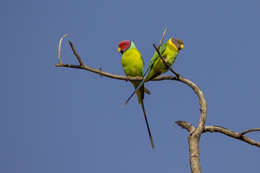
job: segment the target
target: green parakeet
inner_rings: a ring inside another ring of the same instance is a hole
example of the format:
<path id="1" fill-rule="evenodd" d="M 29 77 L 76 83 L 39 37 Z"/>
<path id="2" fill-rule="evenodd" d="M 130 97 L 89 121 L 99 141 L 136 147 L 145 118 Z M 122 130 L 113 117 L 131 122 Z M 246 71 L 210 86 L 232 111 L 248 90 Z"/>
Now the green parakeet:
<path id="1" fill-rule="evenodd" d="M 142 56 L 138 50 L 137 49 L 133 41 L 125 40 L 126 41 L 121 41 L 118 46 L 118 53 L 119 51 L 122 55 L 121 63 L 123 67 L 124 71 L 127 76 L 137 77 L 138 76 L 143 77 L 144 67 L 144 63 L 142 57 Z M 154 144 L 149 125 L 147 118 L 146 113 L 143 102 L 144 96 L 144 92 L 150 94 L 149 90 L 148 90 L 144 88 L 144 84 L 142 84 L 139 89 L 135 91 L 137 95 L 138 101 L 142 108 L 146 124 L 149 135 L 152 148 L 154 148 Z M 135 88 L 139 85 L 140 81 L 131 81 L 131 82 Z"/>
<path id="2" fill-rule="evenodd" d="M 156 50 L 155 52 L 149 64 L 149 65 L 144 74 L 145 77 L 144 78 L 139 84 L 136 88 L 135 90 L 129 97 L 126 101 L 125 103 L 126 105 L 135 93 L 146 81 L 151 80 L 163 73 L 167 72 L 169 70 L 165 65 L 159 56 L 159 55 Z M 170 66 L 172 66 L 176 59 L 179 53 L 179 51 L 183 49 L 184 47 L 183 41 L 179 39 L 175 38 L 170 38 L 166 43 L 162 44 L 159 50 L 162 56 L 169 65 Z"/>

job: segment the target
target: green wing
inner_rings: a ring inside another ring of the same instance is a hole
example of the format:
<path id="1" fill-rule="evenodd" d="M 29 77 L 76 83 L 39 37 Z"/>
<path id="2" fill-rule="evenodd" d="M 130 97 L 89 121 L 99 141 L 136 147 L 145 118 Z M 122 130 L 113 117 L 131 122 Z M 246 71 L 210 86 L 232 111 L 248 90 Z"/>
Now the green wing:
<path id="1" fill-rule="evenodd" d="M 149 64 L 150 67 L 151 65 L 151 68 L 149 69 L 151 69 L 153 65 L 158 58 L 160 58 L 158 53 L 159 52 L 155 51 L 153 56 Z M 168 43 L 163 43 L 165 44 L 162 44 L 159 50 L 161 55 L 163 54 L 166 48 L 166 44 Z"/>
<path id="2" fill-rule="evenodd" d="M 149 69 L 149 74 L 148 72 L 145 76 L 145 81 L 151 80 L 160 75 L 162 73 L 159 73 L 151 74 L 153 70 L 152 70 L 154 67 L 154 65 L 160 58 L 159 54 L 158 54 L 156 50 L 150 62 L 148 67 Z M 162 57 L 164 53 L 167 45 L 167 43 L 166 43 L 162 45 L 161 46 L 159 50 L 161 55 Z"/>

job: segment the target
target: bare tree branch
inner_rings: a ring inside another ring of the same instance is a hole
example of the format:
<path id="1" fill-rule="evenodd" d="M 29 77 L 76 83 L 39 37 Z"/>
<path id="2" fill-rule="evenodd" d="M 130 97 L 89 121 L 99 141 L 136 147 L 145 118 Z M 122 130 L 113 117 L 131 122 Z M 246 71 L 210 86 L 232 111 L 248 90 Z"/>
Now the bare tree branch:
<path id="1" fill-rule="evenodd" d="M 69 34 L 67 33 L 63 35 L 59 41 L 58 52 L 58 56 L 59 64 L 62 64 L 61 57 L 61 45 L 63 41 Z"/>
<path id="2" fill-rule="evenodd" d="M 61 46 L 62 42 L 67 35 L 68 37 L 68 34 L 66 34 L 59 40 L 58 55 L 59 63 L 54 66 L 59 67 L 73 68 L 80 69 L 92 72 L 100 75 L 103 76 L 114 79 L 129 81 L 140 81 L 144 78 L 140 77 L 133 77 L 127 76 L 117 75 L 102 71 L 102 68 L 96 69 L 98 68 L 93 68 L 84 64 L 82 60 L 75 49 L 72 42 L 70 40 L 69 43 L 71 48 L 76 58 L 80 65 L 66 64 L 62 64 L 61 57 Z M 152 80 L 152 81 L 171 80 L 176 80 L 176 77 L 172 76 L 159 76 Z"/>
<path id="3" fill-rule="evenodd" d="M 200 104 L 200 110 L 201 114 L 199 123 L 195 130 L 190 126 L 190 128 L 188 128 L 190 133 L 189 140 L 190 162 L 191 168 L 192 173 L 200 173 L 201 171 L 199 155 L 199 143 L 200 137 L 203 131 L 205 125 L 207 112 L 207 108 L 206 101 L 204 97 L 203 93 L 196 84 L 189 80 L 181 76 L 171 68 L 167 62 L 164 59 L 160 53 L 159 49 L 157 48 L 155 44 L 153 44 L 154 47 L 164 64 L 172 73 L 176 75 L 176 80 L 186 84 L 187 85 L 192 88 L 196 95 L 198 96 Z M 179 124 L 182 124 L 180 121 Z"/>
<path id="4" fill-rule="evenodd" d="M 192 88 L 195 93 L 198 97 L 200 104 L 200 111 L 201 113 L 199 122 L 197 127 L 195 127 L 191 124 L 187 122 L 183 121 L 177 121 L 176 123 L 180 126 L 189 132 L 188 142 L 189 141 L 190 160 L 190 164 L 192 173 L 201 173 L 200 160 L 199 155 L 199 143 L 200 137 L 202 133 L 211 132 L 216 132 L 221 133 L 233 138 L 246 142 L 246 143 L 260 147 L 260 142 L 255 141 L 249 137 L 243 136 L 247 133 L 251 132 L 260 131 L 260 128 L 256 128 L 247 130 L 241 133 L 235 132 L 225 128 L 217 126 L 205 126 L 206 119 L 207 115 L 207 105 L 203 93 L 196 84 L 189 80 L 181 76 L 170 67 L 161 55 L 159 51 L 159 47 L 154 44 L 153 45 L 159 56 L 163 62 L 175 76 L 159 76 L 152 80 L 153 81 L 171 80 L 175 80 L 183 83 L 187 85 Z M 132 81 L 140 81 L 144 78 L 138 77 L 132 77 L 112 74 L 104 71 L 100 68 L 99 69 L 90 67 L 84 64 L 82 60 L 76 51 L 71 41 L 69 41 L 70 46 L 76 58 L 80 65 L 67 64 L 63 64 L 61 60 L 61 46 L 63 39 L 69 35 L 65 34 L 59 41 L 58 53 L 58 57 L 59 63 L 55 65 L 58 67 L 75 68 L 84 70 L 88 71 L 110 78 L 119 80 Z M 161 46 L 163 40 L 167 30 L 166 27 L 160 41 L 159 46 Z"/>
<path id="5" fill-rule="evenodd" d="M 207 114 L 207 108 L 206 101 L 204 97 L 203 93 L 196 84 L 180 76 L 179 75 L 178 81 L 181 81 L 191 87 L 198 97 L 199 98 L 200 106 L 200 110 L 201 114 L 200 119 L 198 125 L 195 129 L 195 130 L 191 132 L 188 138 L 189 142 L 190 160 L 190 164 L 192 173 L 201 173 L 200 160 L 199 154 L 200 156 L 199 149 L 199 143 L 200 137 L 203 131 L 205 125 Z"/>
<path id="6" fill-rule="evenodd" d="M 244 136 L 244 134 L 242 133 L 235 132 L 231 130 L 227 129 L 223 127 L 217 126 L 205 126 L 204 131 L 205 132 L 212 132 L 210 133 L 216 132 L 224 134 L 228 136 L 242 141 L 255 146 L 260 147 L 260 142 L 258 142 L 248 137 Z M 250 132 L 255 131 L 259 131 L 259 129 L 255 130 L 257 129 L 250 129 L 246 131 Z"/>
<path id="7" fill-rule="evenodd" d="M 202 133 L 208 133 L 206 132 L 215 133 L 213 132 L 221 133 L 228 136 L 242 141 L 255 146 L 260 147 L 260 142 L 254 140 L 248 137 L 244 136 L 244 133 L 243 131 L 242 133 L 232 131 L 232 130 L 223 127 L 217 126 L 205 126 Z M 195 129 L 195 127 L 191 124 L 187 122 L 183 121 L 177 121 L 176 124 L 177 124 L 181 127 L 185 129 L 190 133 L 192 133 Z M 260 131 L 260 128 L 255 128 L 253 129 L 249 129 L 245 131 L 246 132 L 251 132 Z"/>
<path id="8" fill-rule="evenodd" d="M 83 66 L 70 64 L 57 64 L 54 66 L 58 67 L 73 68 L 80 69 L 92 72 L 100 75 L 103 76 L 114 79 L 128 81 L 140 81 L 144 78 L 140 77 L 133 77 L 127 76 L 117 75 L 102 71 L 102 69 L 98 68 L 100 69 L 93 68 L 86 65 Z M 177 80 L 175 76 L 159 76 L 152 80 L 153 81 L 171 80 Z"/>
<path id="9" fill-rule="evenodd" d="M 176 121 L 175 123 L 179 125 L 181 127 L 185 129 L 190 133 L 192 133 L 195 129 L 195 127 L 190 123 L 183 121 Z"/>
<path id="10" fill-rule="evenodd" d="M 252 128 L 254 129 L 249 129 L 241 133 L 241 135 L 245 135 L 247 133 L 253 132 L 260 131 L 260 128 Z"/>
<path id="11" fill-rule="evenodd" d="M 73 52 L 73 53 L 77 59 L 80 65 L 80 66 L 84 66 L 84 64 L 80 57 L 77 53 L 71 41 L 69 41 L 70 46 Z"/>

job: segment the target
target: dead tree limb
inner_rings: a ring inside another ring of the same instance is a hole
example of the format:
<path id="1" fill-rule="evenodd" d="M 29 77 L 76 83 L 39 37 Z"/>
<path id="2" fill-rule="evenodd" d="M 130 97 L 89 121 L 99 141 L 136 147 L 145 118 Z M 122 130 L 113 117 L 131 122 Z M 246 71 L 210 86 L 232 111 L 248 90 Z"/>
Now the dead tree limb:
<path id="1" fill-rule="evenodd" d="M 219 126 L 205 126 L 202 133 L 208 133 L 206 132 L 215 133 L 220 133 L 228 136 L 239 140 L 255 146 L 260 147 L 260 142 L 256 141 L 249 137 L 247 137 L 245 136 L 245 132 L 250 133 L 248 132 L 253 132 L 260 131 L 260 128 L 257 128 L 249 129 L 241 133 L 232 131 L 232 130 Z M 185 129 L 189 132 L 191 132 L 195 130 L 195 127 L 191 124 L 187 122 L 183 121 L 176 121 L 176 125 L 177 124 L 181 127 Z"/>
<path id="2" fill-rule="evenodd" d="M 158 48 L 154 43 L 153 45 L 159 56 L 163 62 L 175 76 L 159 76 L 152 80 L 153 81 L 171 80 L 175 80 L 187 85 L 187 86 L 191 87 L 197 96 L 199 100 L 200 106 L 200 119 L 197 127 L 196 127 L 189 123 L 184 121 L 177 121 L 176 123 L 181 127 L 185 129 L 189 132 L 188 143 L 189 143 L 190 159 L 190 165 L 192 173 L 201 173 L 199 146 L 199 142 L 200 140 L 201 134 L 208 132 L 214 133 L 215 132 L 224 134 L 228 136 L 242 141 L 255 146 L 260 147 L 260 143 L 250 138 L 245 136 L 245 134 L 256 131 L 260 131 L 260 128 L 256 128 L 247 130 L 241 133 L 232 131 L 223 127 L 217 126 L 205 126 L 207 115 L 207 106 L 205 98 L 203 93 L 197 85 L 188 79 L 185 78 L 171 68 L 160 54 L 159 49 L 161 45 L 167 31 L 167 27 L 163 33 Z M 100 68 L 94 68 L 86 65 L 82 60 L 78 54 L 71 41 L 68 42 L 79 64 L 78 65 L 68 64 L 63 64 L 61 58 L 61 46 L 63 41 L 69 34 L 64 34 L 66 35 L 62 36 L 59 42 L 58 53 L 58 64 L 56 64 L 56 67 L 75 68 L 84 70 L 92 72 L 97 74 L 103 76 L 114 79 L 128 81 L 140 81 L 144 78 L 138 77 L 132 77 L 112 74 L 104 71 Z"/>

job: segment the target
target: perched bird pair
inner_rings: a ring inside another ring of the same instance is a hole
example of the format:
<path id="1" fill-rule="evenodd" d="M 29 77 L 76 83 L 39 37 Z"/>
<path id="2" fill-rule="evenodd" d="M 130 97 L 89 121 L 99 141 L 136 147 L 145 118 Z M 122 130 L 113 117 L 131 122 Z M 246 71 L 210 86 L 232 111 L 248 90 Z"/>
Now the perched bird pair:
<path id="1" fill-rule="evenodd" d="M 130 100 L 135 93 L 137 94 L 138 102 L 141 105 L 143 112 L 152 148 L 154 148 L 154 144 L 150 129 L 145 110 L 143 101 L 144 97 L 144 92 L 150 95 L 150 91 L 143 86 L 145 82 L 153 79 L 161 74 L 166 72 L 169 70 L 162 61 L 156 50 L 145 72 L 144 71 L 144 64 L 143 59 L 141 54 L 136 47 L 133 41 L 126 40 L 120 42 L 118 46 L 118 50 L 122 55 L 121 63 L 123 67 L 124 71 L 127 76 L 138 77 L 143 77 L 143 81 L 131 81 L 131 82 L 135 88 L 135 90 L 130 96 L 127 100 L 125 104 Z M 159 50 L 160 53 L 167 63 L 171 66 L 175 61 L 178 55 L 179 51 L 183 49 L 184 45 L 182 40 L 174 38 L 170 38 L 166 43 L 162 44 Z"/>

